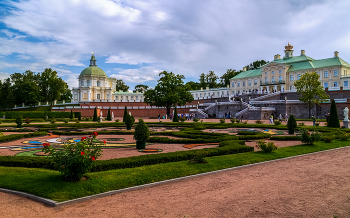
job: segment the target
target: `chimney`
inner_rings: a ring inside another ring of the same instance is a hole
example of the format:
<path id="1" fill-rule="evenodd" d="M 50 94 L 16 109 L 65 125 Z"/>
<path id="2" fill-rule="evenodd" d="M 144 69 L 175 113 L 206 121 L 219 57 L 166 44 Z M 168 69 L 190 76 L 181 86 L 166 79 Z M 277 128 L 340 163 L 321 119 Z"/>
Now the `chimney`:
<path id="1" fill-rule="evenodd" d="M 209 90 L 209 87 L 206 87 L 206 90 Z"/>
<path id="2" fill-rule="evenodd" d="M 203 91 L 203 88 L 201 86 L 201 91 Z"/>
<path id="3" fill-rule="evenodd" d="M 301 56 L 305 56 L 305 50 L 301 50 Z"/>
<path id="4" fill-rule="evenodd" d="M 334 57 L 338 57 L 339 52 L 337 51 L 334 52 Z"/>
<path id="5" fill-rule="evenodd" d="M 227 87 L 228 88 L 230 88 L 228 84 Z"/>
<path id="6" fill-rule="evenodd" d="M 122 92 L 122 90 L 119 90 L 119 92 Z"/>
<path id="7" fill-rule="evenodd" d="M 243 67 L 243 71 L 246 71 L 246 67 Z"/>
<path id="8" fill-rule="evenodd" d="M 279 54 L 277 54 L 277 59 L 281 59 L 281 55 Z"/>

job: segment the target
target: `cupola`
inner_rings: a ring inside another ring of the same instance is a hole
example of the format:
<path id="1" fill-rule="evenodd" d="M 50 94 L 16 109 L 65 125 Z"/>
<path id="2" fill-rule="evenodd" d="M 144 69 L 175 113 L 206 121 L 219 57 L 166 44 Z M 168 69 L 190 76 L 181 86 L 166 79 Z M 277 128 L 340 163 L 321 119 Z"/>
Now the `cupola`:
<path id="1" fill-rule="evenodd" d="M 285 52 L 284 50 L 285 54 L 284 58 L 289 58 L 293 57 L 293 51 L 295 51 L 291 49 L 293 49 L 293 47 L 288 41 L 288 45 L 286 46 L 285 47 Z"/>

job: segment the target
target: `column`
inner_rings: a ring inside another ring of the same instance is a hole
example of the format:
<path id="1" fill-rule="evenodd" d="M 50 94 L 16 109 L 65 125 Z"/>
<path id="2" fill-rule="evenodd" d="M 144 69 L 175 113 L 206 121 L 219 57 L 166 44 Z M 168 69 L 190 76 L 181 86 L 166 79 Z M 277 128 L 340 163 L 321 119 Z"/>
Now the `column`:
<path id="1" fill-rule="evenodd" d="M 282 84 L 281 87 L 281 92 L 285 91 L 283 90 L 284 88 Z"/>
<path id="2" fill-rule="evenodd" d="M 274 85 L 274 90 L 278 91 L 277 90 L 277 85 Z"/>
<path id="3" fill-rule="evenodd" d="M 262 94 L 263 87 L 261 85 L 260 88 L 260 94 Z"/>
<path id="4" fill-rule="evenodd" d="M 89 90 L 88 93 L 88 102 L 90 100 L 91 90 Z"/>
<path id="5" fill-rule="evenodd" d="M 102 94 L 101 99 L 102 100 L 106 99 L 105 98 L 104 95 L 104 91 L 102 91 L 101 96 Z"/>
<path id="6" fill-rule="evenodd" d="M 80 93 L 80 99 L 82 102 L 83 98 L 83 90 L 81 90 Z"/>

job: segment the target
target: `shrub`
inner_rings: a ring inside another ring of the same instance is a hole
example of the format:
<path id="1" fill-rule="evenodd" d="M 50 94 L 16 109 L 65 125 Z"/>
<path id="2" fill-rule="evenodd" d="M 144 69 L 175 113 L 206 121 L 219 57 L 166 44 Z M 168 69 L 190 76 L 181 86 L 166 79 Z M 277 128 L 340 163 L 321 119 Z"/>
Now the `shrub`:
<path id="1" fill-rule="evenodd" d="M 281 125 L 281 122 L 279 121 L 274 121 L 274 124 L 277 125 Z"/>
<path id="2" fill-rule="evenodd" d="M 51 124 L 55 124 L 56 121 L 53 117 L 50 122 Z"/>
<path id="3" fill-rule="evenodd" d="M 25 119 L 26 124 L 30 124 L 31 122 L 32 121 L 28 118 Z"/>
<path id="4" fill-rule="evenodd" d="M 139 121 L 137 125 L 135 126 L 135 130 L 133 138 L 137 141 L 141 142 L 145 142 L 149 139 L 150 133 L 148 126 L 145 123 L 143 119 L 139 119 Z"/>
<path id="5" fill-rule="evenodd" d="M 72 119 L 74 118 L 74 115 L 72 110 L 71 109 L 70 116 L 69 118 Z"/>
<path id="6" fill-rule="evenodd" d="M 336 104 L 333 98 L 331 105 L 330 111 L 330 115 L 328 121 L 327 127 L 332 127 L 339 128 L 340 126 L 337 110 Z"/>
<path id="7" fill-rule="evenodd" d="M 315 126 L 319 126 L 321 124 L 317 122 L 316 121 Z"/>
<path id="8" fill-rule="evenodd" d="M 258 124 L 263 124 L 264 122 L 260 120 L 256 120 L 255 123 Z"/>
<path id="9" fill-rule="evenodd" d="M 108 112 L 106 119 L 109 121 L 111 121 L 112 120 L 111 115 L 110 109 L 109 107 Z"/>
<path id="10" fill-rule="evenodd" d="M 294 116 L 292 114 L 288 120 L 287 125 L 289 133 L 290 134 L 294 134 L 294 131 L 296 127 L 297 129 L 297 124 Z"/>
<path id="11" fill-rule="evenodd" d="M 235 122 L 235 118 L 231 118 L 230 120 L 232 124 L 233 123 Z"/>
<path id="12" fill-rule="evenodd" d="M 17 117 L 15 123 L 17 124 L 17 128 L 22 128 L 22 117 L 18 117 L 18 119 Z"/>
<path id="13" fill-rule="evenodd" d="M 247 124 L 248 122 L 249 121 L 244 121 L 243 124 Z"/>
<path id="14" fill-rule="evenodd" d="M 127 114 L 127 116 L 125 118 L 125 124 L 127 128 L 127 130 L 131 130 L 131 128 L 134 122 L 133 123 L 133 119 L 131 115 Z"/>
<path id="15" fill-rule="evenodd" d="M 183 122 L 187 119 L 184 117 L 180 117 L 180 121 Z"/>
<path id="16" fill-rule="evenodd" d="M 201 119 L 197 118 L 193 118 L 194 123 L 195 122 L 197 122 Z"/>
<path id="17" fill-rule="evenodd" d="M 124 109 L 123 122 L 126 122 L 126 118 L 128 114 L 127 111 L 127 107 L 126 105 Z"/>
<path id="18" fill-rule="evenodd" d="M 350 138 L 350 134 L 348 133 L 344 133 L 346 132 L 340 131 L 338 128 L 337 132 L 339 136 L 338 136 L 340 140 L 345 141 L 349 139 Z"/>
<path id="19" fill-rule="evenodd" d="M 93 121 L 98 121 L 99 120 L 97 114 L 97 108 L 96 106 L 94 110 Z"/>
<path id="20" fill-rule="evenodd" d="M 74 121 L 77 123 L 80 123 L 80 120 L 79 119 Z"/>
<path id="21" fill-rule="evenodd" d="M 179 122 L 177 110 L 176 106 L 174 110 L 174 115 L 172 123 L 173 122 Z"/>
<path id="22" fill-rule="evenodd" d="M 64 121 L 63 119 L 64 123 L 68 123 L 68 119 L 64 119 Z"/>
<path id="23" fill-rule="evenodd" d="M 307 144 L 312 145 L 316 142 L 321 140 L 322 136 L 317 132 L 313 131 L 315 132 L 310 133 L 308 129 L 307 128 L 303 128 L 299 130 L 300 135 L 297 136 L 299 136 L 299 140 L 303 143 Z"/>
<path id="24" fill-rule="evenodd" d="M 75 112 L 75 116 L 76 114 L 75 118 L 76 116 L 80 122 L 81 118 L 81 112 Z"/>
<path id="25" fill-rule="evenodd" d="M 333 139 L 331 138 L 333 137 L 325 136 L 322 138 L 322 142 L 323 141 L 327 143 L 331 143 Z"/>
<path id="26" fill-rule="evenodd" d="M 256 135 L 260 133 L 260 132 L 246 131 L 238 131 L 237 135 Z"/>
<path id="27" fill-rule="evenodd" d="M 274 151 L 275 150 L 277 150 L 277 146 L 275 146 L 273 142 L 268 142 L 267 145 L 264 139 L 262 139 L 257 141 L 257 146 L 255 147 L 257 147 L 263 151 L 263 152 L 270 153 Z"/>
<path id="28" fill-rule="evenodd" d="M 120 120 L 118 119 L 116 119 L 115 122 L 119 123 Z"/>
<path id="29" fill-rule="evenodd" d="M 302 122 L 297 125 L 301 126 L 305 126 L 305 123 Z"/>
<path id="30" fill-rule="evenodd" d="M 299 137 L 297 136 L 272 136 L 271 135 L 270 140 L 274 140 L 287 141 L 292 141 L 299 140 Z"/>
<path id="31" fill-rule="evenodd" d="M 209 154 L 205 151 L 198 151 L 194 156 L 192 160 L 190 160 L 190 162 L 199 163 L 209 163 L 203 158 L 205 157 Z"/>
<path id="32" fill-rule="evenodd" d="M 223 123 L 221 124 L 225 123 L 225 118 L 220 118 L 220 123 Z"/>
<path id="33" fill-rule="evenodd" d="M 96 132 L 91 138 L 83 137 L 80 142 L 74 144 L 70 143 L 64 144 L 64 148 L 62 150 L 58 150 L 54 148 L 48 143 L 44 143 L 43 146 L 44 146 L 43 151 L 53 157 L 53 160 L 58 167 L 58 171 L 60 171 L 66 181 L 79 181 L 85 173 L 90 172 L 94 162 L 102 153 L 100 146 L 93 142 L 96 138 L 97 134 Z"/>
<path id="34" fill-rule="evenodd" d="M 236 123 L 240 123 L 240 120 L 238 119 L 235 120 Z"/>
<path id="35" fill-rule="evenodd" d="M 205 125 L 202 123 L 194 123 L 193 128 L 195 130 L 202 130 L 206 129 Z"/>

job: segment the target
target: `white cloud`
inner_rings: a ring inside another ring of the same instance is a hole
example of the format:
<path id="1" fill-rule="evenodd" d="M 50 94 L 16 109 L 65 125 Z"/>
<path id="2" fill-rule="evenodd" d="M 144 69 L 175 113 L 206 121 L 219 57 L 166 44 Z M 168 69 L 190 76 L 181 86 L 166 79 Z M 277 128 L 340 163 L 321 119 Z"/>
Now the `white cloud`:
<path id="1" fill-rule="evenodd" d="M 8 78 L 10 77 L 10 74 L 8 73 L 0 72 L 0 80 L 3 82 Z"/>
<path id="2" fill-rule="evenodd" d="M 66 78 L 65 81 L 68 85 L 71 90 L 74 87 L 78 87 L 79 85 L 79 83 L 78 78 L 80 74 L 78 73 L 73 73 L 69 70 L 60 68 L 55 68 L 54 66 L 53 70 L 57 72 L 58 76 Z"/>
<path id="3" fill-rule="evenodd" d="M 141 67 L 143 68 L 133 69 L 121 69 L 123 70 L 117 69 L 118 73 L 117 71 L 118 74 L 113 74 L 109 76 L 114 78 L 121 79 L 125 82 L 142 83 L 148 81 L 157 80 L 158 78 L 159 73 L 163 71 L 161 70 L 155 69 L 152 67 Z"/>

